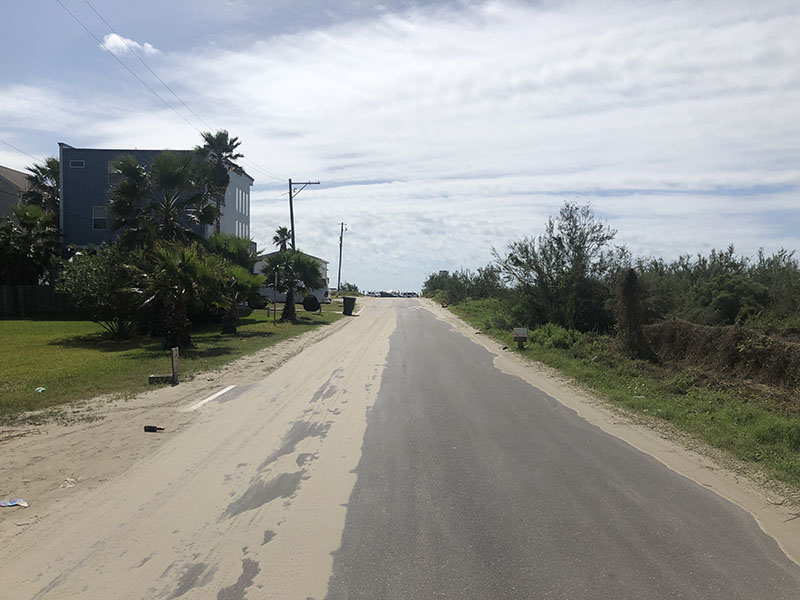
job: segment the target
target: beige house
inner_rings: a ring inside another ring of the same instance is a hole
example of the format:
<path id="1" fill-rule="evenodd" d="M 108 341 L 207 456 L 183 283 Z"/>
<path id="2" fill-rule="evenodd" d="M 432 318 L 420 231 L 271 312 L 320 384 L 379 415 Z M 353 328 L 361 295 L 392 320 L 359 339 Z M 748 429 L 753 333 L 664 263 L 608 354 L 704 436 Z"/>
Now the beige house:
<path id="1" fill-rule="evenodd" d="M 28 184 L 25 173 L 6 167 L 0 165 L 0 219 L 11 216 L 13 207 L 18 204 L 22 193 L 28 189 Z"/>

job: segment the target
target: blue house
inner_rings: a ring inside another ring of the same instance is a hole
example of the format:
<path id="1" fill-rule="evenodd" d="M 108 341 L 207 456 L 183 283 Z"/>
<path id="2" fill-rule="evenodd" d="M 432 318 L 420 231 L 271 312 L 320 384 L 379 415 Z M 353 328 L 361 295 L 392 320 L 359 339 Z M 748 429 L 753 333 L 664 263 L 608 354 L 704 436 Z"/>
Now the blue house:
<path id="1" fill-rule="evenodd" d="M 111 229 L 111 216 L 109 212 L 110 190 L 119 180 L 120 175 L 113 167 L 114 160 L 124 155 L 132 155 L 144 168 L 149 168 L 156 156 L 165 150 L 112 149 L 76 148 L 60 141 L 59 145 L 60 175 L 60 214 L 63 245 L 85 246 L 89 244 L 98 245 L 116 238 L 118 233 Z M 221 233 L 233 234 L 247 240 L 250 236 L 250 189 L 254 182 L 253 178 L 246 174 L 238 174 L 229 170 L 230 179 L 220 220 Z M 213 226 L 202 226 L 198 232 L 205 238 L 214 233 Z M 175 153 L 192 152 L 188 150 L 180 150 Z"/>

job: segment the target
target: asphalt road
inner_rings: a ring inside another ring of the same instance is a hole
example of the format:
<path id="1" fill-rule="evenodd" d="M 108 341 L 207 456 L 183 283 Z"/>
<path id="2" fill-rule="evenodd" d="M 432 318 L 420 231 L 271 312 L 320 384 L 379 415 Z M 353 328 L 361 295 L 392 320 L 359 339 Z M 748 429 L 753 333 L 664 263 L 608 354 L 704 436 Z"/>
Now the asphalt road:
<path id="1" fill-rule="evenodd" d="M 616 438 L 601 431 L 521 379 L 501 373 L 493 365 L 493 355 L 426 311 L 401 302 L 378 398 L 369 416 L 355 487 L 349 502 L 341 547 L 335 553 L 328 598 L 571 599 L 625 598 L 636 599 L 700 598 L 705 599 L 800 599 L 800 571 L 757 526 L 751 515 Z"/>
<path id="2" fill-rule="evenodd" d="M 450 326 L 415 300 L 365 299 L 362 311 L 264 376 L 231 386 L 214 383 L 198 398 L 179 397 L 160 408 L 166 427 L 149 454 L 93 489 L 70 488 L 53 503 L 33 501 L 28 513 L 3 513 L 6 536 L 0 545 L 0 600 L 88 598 L 190 600 L 397 598 L 494 599 L 800 599 L 800 570 L 758 526 L 751 514 L 597 427 L 531 385 L 528 375 L 508 375 L 504 361 Z M 93 430 L 84 427 L 62 437 L 65 444 L 81 446 Z M 101 452 L 72 467 L 87 477 L 104 458 Z M 140 422 L 120 423 L 120 436 L 143 435 Z M 56 472 L 52 483 L 57 489 L 64 477 Z"/>

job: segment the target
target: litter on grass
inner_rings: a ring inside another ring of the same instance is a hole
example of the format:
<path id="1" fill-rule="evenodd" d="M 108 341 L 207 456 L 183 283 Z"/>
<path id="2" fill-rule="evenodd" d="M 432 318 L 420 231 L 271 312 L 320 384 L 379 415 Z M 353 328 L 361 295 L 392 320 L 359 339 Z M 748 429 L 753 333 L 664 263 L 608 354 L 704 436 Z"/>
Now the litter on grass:
<path id="1" fill-rule="evenodd" d="M 35 388 L 35 392 L 40 393 L 45 392 L 46 390 L 46 388 L 42 386 Z"/>

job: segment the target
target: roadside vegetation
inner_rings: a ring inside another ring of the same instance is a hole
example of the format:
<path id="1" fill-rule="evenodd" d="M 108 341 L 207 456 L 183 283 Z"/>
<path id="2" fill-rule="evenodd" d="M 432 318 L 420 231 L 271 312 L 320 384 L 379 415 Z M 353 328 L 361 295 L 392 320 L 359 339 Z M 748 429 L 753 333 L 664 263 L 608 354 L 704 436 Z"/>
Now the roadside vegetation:
<path id="1" fill-rule="evenodd" d="M 114 341 L 98 323 L 82 320 L 25 319 L 21 320 L 0 320 L 0 334 L 4 347 L 4 359 L 0 364 L 0 423 L 9 424 L 24 419 L 37 422 L 58 416 L 58 407 L 63 404 L 109 394 L 116 397 L 138 393 L 147 389 L 149 374 L 170 372 L 171 362 L 159 339 L 143 337 Z M 273 326 L 273 317 L 264 310 L 244 310 L 240 315 L 237 335 L 221 335 L 217 324 L 200 325 L 191 330 L 193 346 L 180 351 L 180 378 L 184 379 L 196 373 L 210 370 L 294 336 L 333 322 L 342 317 L 340 303 L 323 306 L 323 314 L 305 313 L 295 323 L 278 321 Z M 46 411 L 32 416 L 23 416 L 28 411 Z M 46 390 L 36 392 L 41 386 Z"/>
<path id="2" fill-rule="evenodd" d="M 119 156 L 112 165 L 114 183 L 109 192 L 108 223 L 116 238 L 98 247 L 62 248 L 59 242 L 59 163 L 54 157 L 28 169 L 29 190 L 23 194 L 12 218 L 0 224 L 0 285 L 49 285 L 67 295 L 72 311 L 63 319 L 0 320 L 0 340 L 5 356 L 0 368 L 0 420 L 7 421 L 23 411 L 39 410 L 105 393 L 128 393 L 145 388 L 148 374 L 163 372 L 164 349 L 180 347 L 182 376 L 217 366 L 240 356 L 336 319 L 329 306 L 317 314 L 296 312 L 294 297 L 321 286 L 319 266 L 301 251 L 286 248 L 292 232 L 281 226 L 273 239 L 280 252 L 269 257 L 264 272 L 254 273 L 254 266 L 261 258 L 251 240 L 220 232 L 220 221 L 231 172 L 242 173 L 238 139 L 223 131 L 202 134 L 203 144 L 186 153 L 162 152 L 148 165 L 141 165 L 133 156 Z M 278 326 L 267 322 L 266 312 L 243 309 L 263 308 L 267 302 L 258 292 L 267 279 L 278 282 L 278 291 L 288 295 Z"/>
<path id="3" fill-rule="evenodd" d="M 670 262 L 655 258 L 635 259 L 625 248 L 612 245 L 616 233 L 595 217 L 589 207 L 566 202 L 558 216 L 550 219 L 540 237 L 511 241 L 505 252 L 494 251 L 494 261 L 476 272 L 432 273 L 425 282 L 424 294 L 445 305 L 483 333 L 492 336 L 508 348 L 554 368 L 621 407 L 666 421 L 741 460 L 760 465 L 777 479 L 800 488 L 800 323 L 800 268 L 792 252 L 783 250 L 769 257 L 762 252 L 754 259 L 737 256 L 733 247 L 704 256 L 685 256 Z M 529 341 L 521 351 L 512 340 L 512 327 L 527 327 Z"/>

